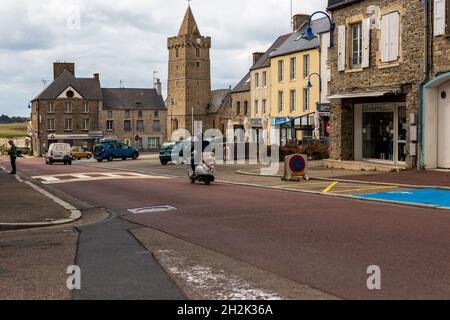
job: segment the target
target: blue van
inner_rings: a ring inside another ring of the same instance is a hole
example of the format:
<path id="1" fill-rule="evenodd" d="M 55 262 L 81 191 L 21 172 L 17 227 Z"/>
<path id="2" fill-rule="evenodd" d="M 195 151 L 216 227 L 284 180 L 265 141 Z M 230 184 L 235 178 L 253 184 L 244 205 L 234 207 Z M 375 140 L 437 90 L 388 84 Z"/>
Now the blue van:
<path id="1" fill-rule="evenodd" d="M 94 157 L 99 163 L 105 160 L 109 161 L 113 161 L 114 159 L 119 158 L 123 160 L 130 158 L 136 160 L 139 156 L 139 151 L 136 149 L 131 147 L 124 143 L 116 141 L 105 141 L 107 142 L 102 142 L 94 147 Z"/>

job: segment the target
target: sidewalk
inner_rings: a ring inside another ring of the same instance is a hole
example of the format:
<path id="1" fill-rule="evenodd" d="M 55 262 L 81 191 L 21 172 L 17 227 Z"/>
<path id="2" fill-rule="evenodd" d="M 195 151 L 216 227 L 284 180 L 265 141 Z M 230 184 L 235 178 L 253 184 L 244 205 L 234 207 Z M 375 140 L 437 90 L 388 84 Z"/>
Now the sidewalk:
<path id="1" fill-rule="evenodd" d="M 311 179 L 324 179 L 379 184 L 393 184 L 414 186 L 421 187 L 433 187 L 450 188 L 450 171 L 441 171 L 427 170 L 429 171 L 412 170 L 396 172 L 385 172 L 359 171 L 344 169 L 338 169 L 321 167 L 317 162 L 317 165 L 313 165 L 309 170 L 309 175 Z M 261 176 L 261 172 L 259 168 L 253 168 L 255 169 L 243 170 L 238 170 L 237 173 L 246 175 Z M 284 164 L 280 162 L 280 167 L 278 173 L 272 177 L 282 177 L 284 170 Z"/>
<path id="2" fill-rule="evenodd" d="M 48 223 L 58 220 L 70 218 L 71 213 L 50 199 L 24 183 L 19 182 L 14 176 L 10 175 L 2 170 L 0 170 L 0 203 L 1 207 L 0 214 L 0 231 L 2 231 L 2 224 L 9 224 Z"/>

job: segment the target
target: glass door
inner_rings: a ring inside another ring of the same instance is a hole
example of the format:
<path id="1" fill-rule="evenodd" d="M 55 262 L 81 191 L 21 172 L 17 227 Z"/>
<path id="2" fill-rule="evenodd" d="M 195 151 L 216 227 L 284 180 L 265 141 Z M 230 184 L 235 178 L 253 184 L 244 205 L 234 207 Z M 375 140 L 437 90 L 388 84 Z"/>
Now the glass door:
<path id="1" fill-rule="evenodd" d="M 363 154 L 363 158 L 368 159 L 394 162 L 394 134 L 395 130 L 394 123 L 394 112 L 363 112 L 363 125 L 362 129 L 363 133 L 363 144 L 362 148 Z"/>
<path id="2" fill-rule="evenodd" d="M 398 154 L 397 161 L 400 162 L 406 162 L 406 148 L 407 126 L 407 116 L 406 107 L 398 107 L 398 142 L 397 140 L 398 146 Z"/>

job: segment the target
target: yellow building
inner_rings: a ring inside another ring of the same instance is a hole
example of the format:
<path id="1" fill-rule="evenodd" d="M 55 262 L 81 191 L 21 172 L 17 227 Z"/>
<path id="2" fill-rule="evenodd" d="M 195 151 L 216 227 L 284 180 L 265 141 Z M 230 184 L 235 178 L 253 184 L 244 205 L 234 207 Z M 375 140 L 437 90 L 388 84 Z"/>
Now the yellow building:
<path id="1" fill-rule="evenodd" d="M 302 38 L 306 30 L 306 23 L 295 32 L 275 51 L 271 54 L 270 75 L 271 82 L 270 91 L 270 143 L 282 146 L 291 141 L 295 140 L 301 143 L 305 140 L 312 139 L 314 127 L 317 122 L 316 115 L 318 105 L 327 101 L 322 101 L 324 96 L 323 91 L 328 88 L 328 83 L 324 84 L 321 76 L 323 66 L 321 62 L 320 35 L 329 32 L 329 23 L 327 18 L 312 21 L 313 32 L 320 36 L 310 41 Z"/>

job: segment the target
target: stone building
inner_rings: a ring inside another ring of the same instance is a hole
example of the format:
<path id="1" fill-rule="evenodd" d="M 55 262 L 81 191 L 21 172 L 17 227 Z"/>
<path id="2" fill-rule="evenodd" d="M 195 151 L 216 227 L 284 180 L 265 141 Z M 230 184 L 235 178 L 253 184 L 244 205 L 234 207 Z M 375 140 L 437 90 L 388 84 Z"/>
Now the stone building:
<path id="1" fill-rule="evenodd" d="M 182 133 L 172 134 L 179 129 L 183 129 L 188 131 L 192 134 L 197 134 L 202 131 L 218 126 L 217 117 L 217 113 L 221 113 L 221 109 L 213 105 L 215 101 L 222 101 L 227 93 L 227 90 L 215 91 L 215 96 L 212 95 L 211 88 L 210 54 L 211 44 L 211 37 L 206 37 L 201 35 L 190 6 L 188 6 L 181 26 L 178 35 L 168 39 L 169 60 L 168 75 L 168 96 L 166 102 L 168 109 L 168 118 L 167 122 L 168 136 L 170 140 L 176 140 L 184 136 Z M 217 93 L 223 93 L 222 97 L 217 97 Z"/>
<path id="2" fill-rule="evenodd" d="M 232 108 L 232 122 L 233 130 L 235 131 L 239 130 L 236 138 L 238 142 L 242 142 L 250 140 L 250 137 L 245 135 L 243 132 L 249 132 L 250 126 L 250 100 L 251 102 L 250 83 L 251 83 L 250 72 L 248 72 L 234 88 L 231 92 Z"/>
<path id="3" fill-rule="evenodd" d="M 58 62 L 53 64 L 54 74 L 54 81 L 35 98 L 32 101 L 32 114 L 31 118 L 32 128 L 33 154 L 36 156 L 43 156 L 48 148 L 49 144 L 56 142 L 63 142 L 68 143 L 73 146 L 79 146 L 91 150 L 97 139 L 103 137 L 100 131 L 99 116 L 99 112 L 102 102 L 102 91 L 100 85 L 99 75 L 95 74 L 92 78 L 75 78 L 75 64 L 71 63 L 60 63 Z"/>
<path id="4" fill-rule="evenodd" d="M 103 103 L 99 113 L 100 117 L 100 128 L 104 134 L 105 138 L 115 138 L 131 146 L 148 151 L 158 150 L 166 138 L 167 112 L 164 102 L 159 89 L 130 89 L 126 88 L 112 89 L 102 88 Z"/>
<path id="5" fill-rule="evenodd" d="M 334 35 L 334 47 L 330 54 L 330 60 L 332 77 L 331 88 L 331 121 L 332 127 L 331 158 L 335 160 L 345 160 L 368 161 L 404 167 L 415 167 L 417 162 L 418 118 L 418 108 L 419 86 L 423 78 L 424 42 L 424 8 L 421 0 L 329 0 L 327 9 L 331 12 L 336 27 Z"/>
<path id="6" fill-rule="evenodd" d="M 50 143 L 66 143 L 89 150 L 101 139 L 106 137 L 115 138 L 128 143 L 133 146 L 148 150 L 158 149 L 160 144 L 166 140 L 166 134 L 167 112 L 161 94 L 160 82 L 155 84 L 156 89 L 113 89 L 101 88 L 99 74 L 94 74 L 92 78 L 76 78 L 75 73 L 75 63 L 56 62 L 54 66 L 54 81 L 32 100 L 31 133 L 33 143 L 33 155 L 43 157 Z"/>

